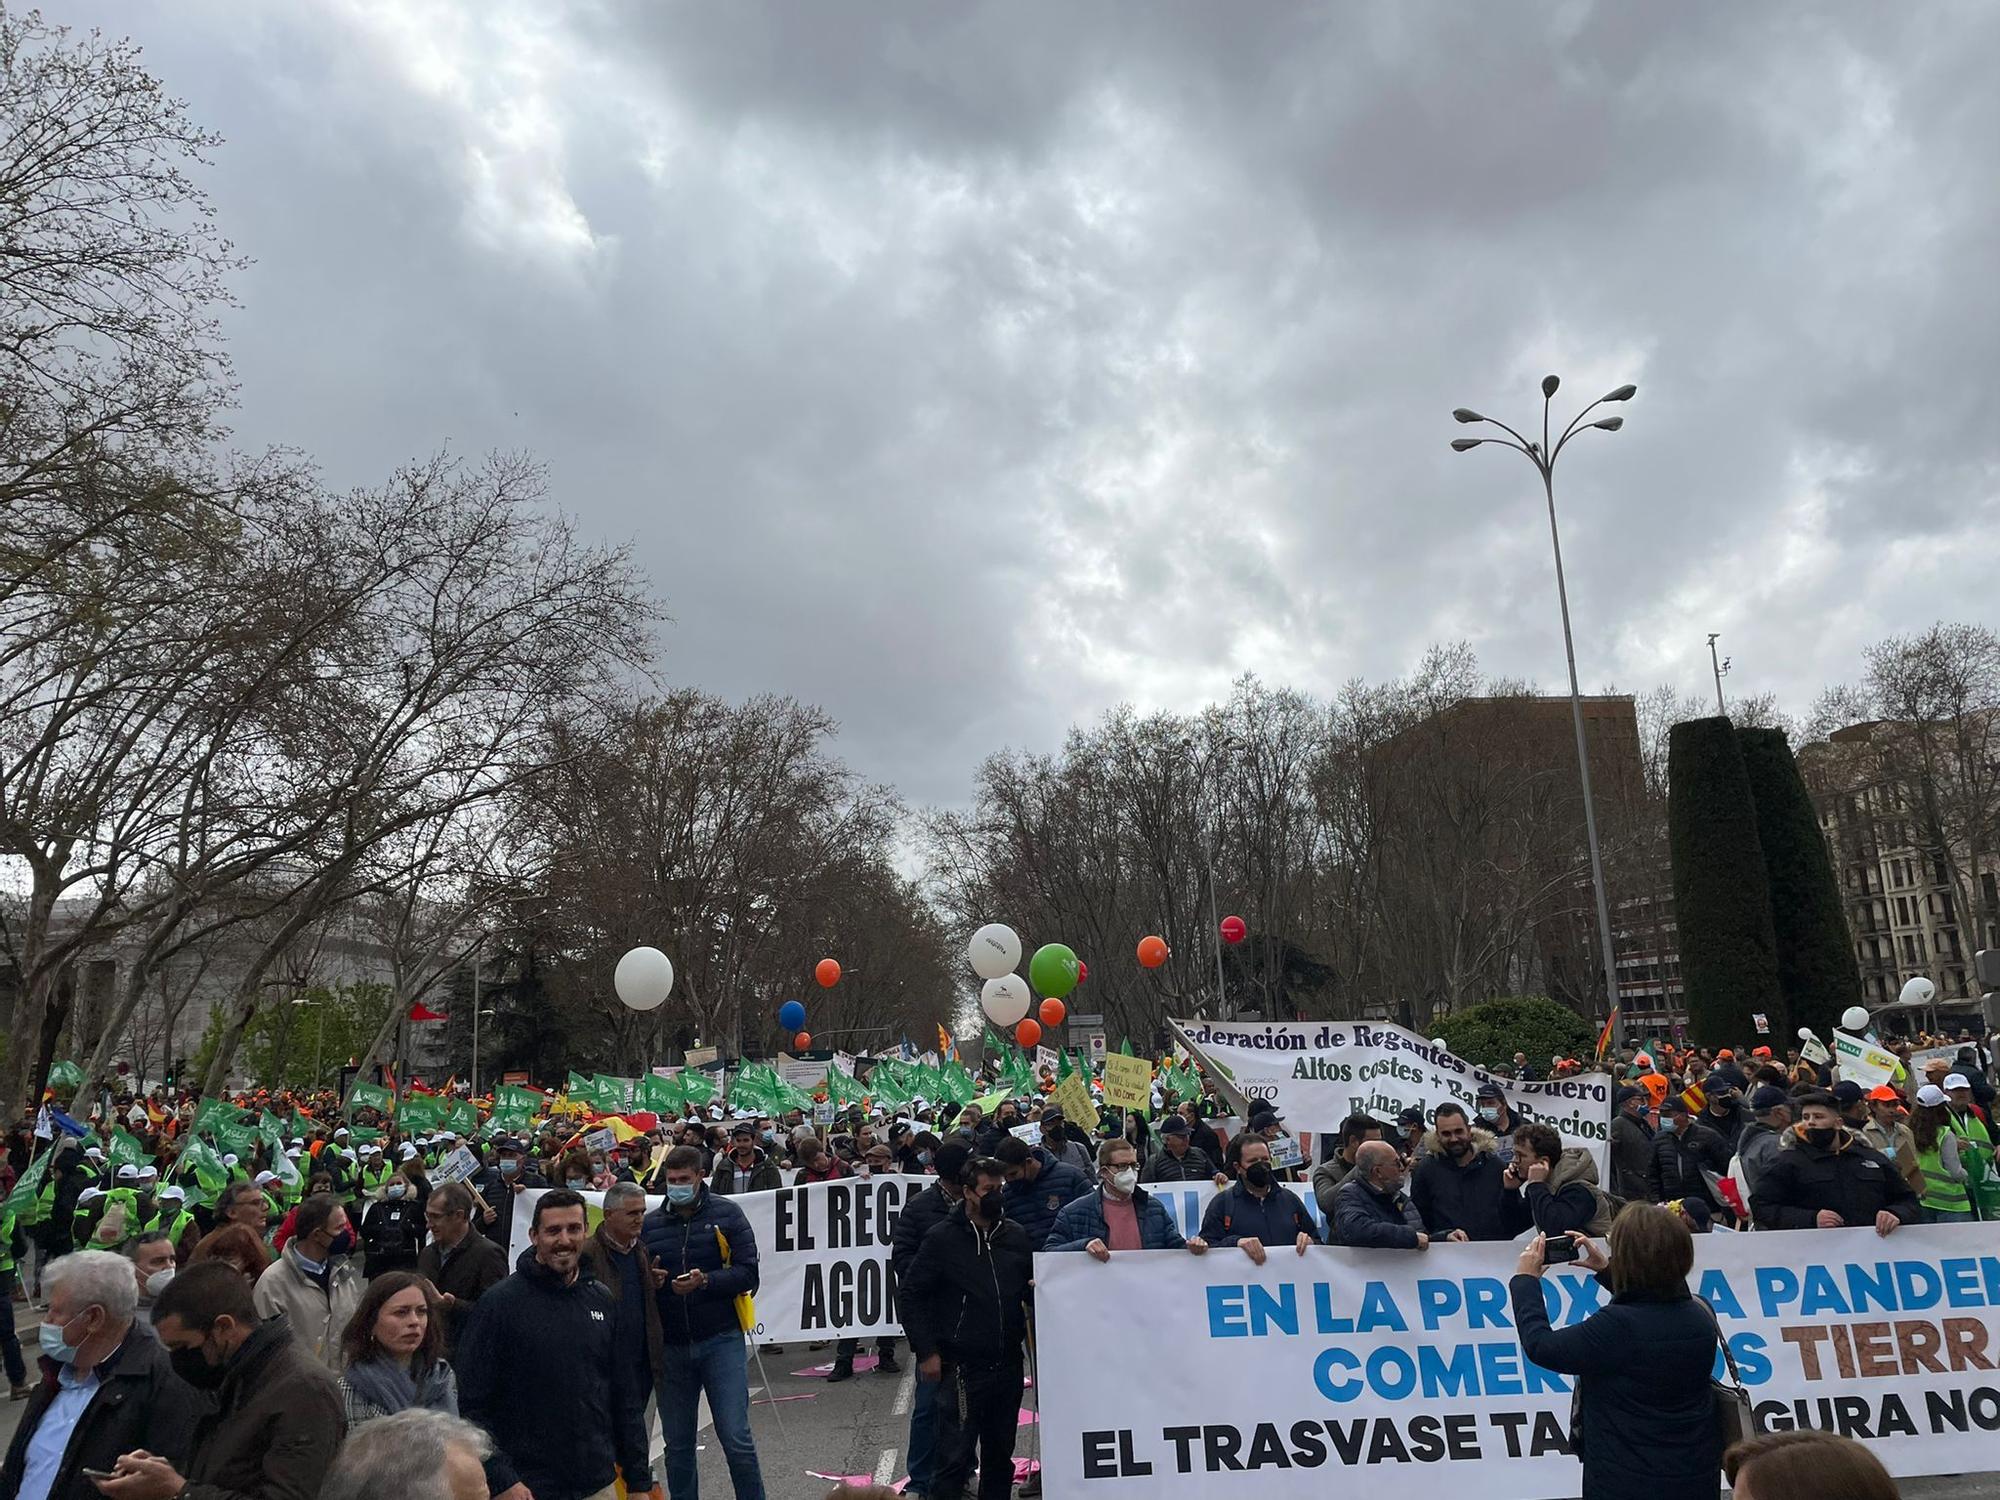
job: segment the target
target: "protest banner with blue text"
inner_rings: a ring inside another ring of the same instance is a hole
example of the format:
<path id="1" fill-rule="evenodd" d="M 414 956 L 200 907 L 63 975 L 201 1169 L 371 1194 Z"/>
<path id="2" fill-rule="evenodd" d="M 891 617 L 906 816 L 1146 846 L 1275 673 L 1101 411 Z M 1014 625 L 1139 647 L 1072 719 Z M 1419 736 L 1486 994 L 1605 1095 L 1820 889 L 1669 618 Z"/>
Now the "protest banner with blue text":
<path id="1" fill-rule="evenodd" d="M 1416 1478 L 1428 1492 L 1478 1494 L 1485 1500 L 1539 1500 L 1578 1493 L 1579 1466 L 1568 1450 L 1569 1380 L 1529 1364 L 1519 1346 L 1507 1287 L 1519 1249 L 1501 1244 L 1437 1245 L 1424 1253 L 1319 1248 L 1271 1255 L 1262 1268 L 1235 1250 L 1132 1252 L 1102 1264 L 1082 1254 L 1041 1254 L 1036 1261 L 1036 1315 L 1045 1490 L 1050 1500 L 1211 1500 L 1223 1487 L 1238 1500 L 1320 1500 L 1341 1469 L 1369 1466 L 1371 1483 Z M 1984 1225 L 1911 1226 L 1884 1240 L 1866 1229 L 1699 1236 L 1692 1285 L 1713 1304 L 1765 1431 L 1813 1426 L 1862 1439 L 1896 1475 L 1982 1472 L 2000 1462 L 2000 1381 L 1995 1354 L 2000 1263 Z M 1561 1267 L 1540 1280 L 1555 1327 L 1580 1323 L 1609 1299 L 1595 1278 Z M 1200 1382 L 1160 1382 L 1160 1370 L 1200 1370 Z"/>

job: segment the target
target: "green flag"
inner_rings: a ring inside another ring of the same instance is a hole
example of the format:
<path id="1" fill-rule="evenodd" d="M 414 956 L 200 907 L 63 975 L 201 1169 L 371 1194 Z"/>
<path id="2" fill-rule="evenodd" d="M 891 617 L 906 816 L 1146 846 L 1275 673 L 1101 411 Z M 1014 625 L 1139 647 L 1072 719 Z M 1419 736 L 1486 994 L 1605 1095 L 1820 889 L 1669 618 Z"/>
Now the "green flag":
<path id="1" fill-rule="evenodd" d="M 1024 1096 L 1033 1095 L 1036 1091 L 1037 1081 L 1034 1073 L 1024 1056 L 1017 1053 L 1010 1057 L 1002 1075 L 1016 1094 Z"/>
<path id="2" fill-rule="evenodd" d="M 1119 1049 L 1120 1054 L 1126 1056 L 1135 1056 L 1129 1037 L 1123 1037 L 1121 1041 Z"/>
<path id="3" fill-rule="evenodd" d="M 394 1097 L 390 1091 L 383 1087 L 358 1081 L 353 1085 L 346 1104 L 350 1110 L 372 1108 L 383 1113 L 392 1113 L 394 1108 Z"/>
<path id="4" fill-rule="evenodd" d="M 289 1124 L 289 1129 L 292 1137 L 303 1140 L 310 1134 L 315 1127 L 315 1123 L 294 1109 Z"/>
<path id="5" fill-rule="evenodd" d="M 21 1175 L 4 1201 L 4 1210 L 18 1215 L 25 1213 L 34 1202 L 42 1187 L 53 1157 L 56 1143 L 52 1142 L 50 1148 L 39 1155 Z"/>
<path id="6" fill-rule="evenodd" d="M 568 1074 L 564 1092 L 571 1097 L 587 1103 L 594 1096 L 595 1086 L 594 1075 L 582 1075 L 571 1070 Z"/>
<path id="7" fill-rule="evenodd" d="M 1008 1044 L 997 1034 L 990 1023 L 984 1026 L 984 1040 L 986 1056 L 990 1057 L 997 1061 L 1008 1053 Z"/>
<path id="8" fill-rule="evenodd" d="M 445 1104 L 434 1095 L 410 1094 L 402 1100 L 398 1113 L 398 1124 L 406 1131 L 430 1131 L 435 1129 L 444 1112 Z"/>
<path id="9" fill-rule="evenodd" d="M 193 1171 L 195 1180 L 194 1188 L 190 1195 L 205 1205 L 212 1202 L 228 1181 L 228 1171 L 219 1154 L 204 1141 L 192 1136 L 184 1147 L 181 1158 Z"/>
<path id="10" fill-rule="evenodd" d="M 1076 1070 L 1072 1067 L 1069 1049 L 1064 1049 L 1058 1052 L 1058 1059 L 1056 1077 L 1055 1081 L 1059 1084 L 1071 1075 Z"/>
<path id="11" fill-rule="evenodd" d="M 685 1093 L 679 1084 L 678 1075 L 664 1077 L 650 1072 L 640 1080 L 639 1101 L 644 1108 L 659 1113 L 677 1113 L 685 1100 Z"/>
<path id="12" fill-rule="evenodd" d="M 712 1076 L 700 1070 L 688 1069 L 677 1075 L 688 1103 L 704 1106 L 716 1097 L 716 1086 Z"/>
<path id="13" fill-rule="evenodd" d="M 381 1129 L 358 1126 L 350 1127 L 349 1134 L 350 1146 L 356 1148 L 362 1145 L 380 1142 L 384 1133 Z"/>
<path id="14" fill-rule="evenodd" d="M 263 1112 L 258 1122 L 257 1133 L 269 1150 L 270 1168 L 288 1187 L 299 1181 L 299 1170 L 286 1153 L 282 1122 L 274 1115 Z"/>
<path id="15" fill-rule="evenodd" d="M 108 1163 L 114 1170 L 119 1166 L 129 1164 L 136 1166 L 143 1164 L 148 1158 L 148 1154 L 140 1141 L 122 1128 L 114 1128 L 111 1135 L 111 1146 L 108 1156 Z"/>
<path id="16" fill-rule="evenodd" d="M 495 1107 L 527 1112 L 531 1118 L 540 1112 L 546 1102 L 545 1096 L 537 1090 L 516 1085 L 504 1085 L 495 1093 Z"/>
<path id="17" fill-rule="evenodd" d="M 439 1126 L 449 1129 L 461 1137 L 469 1137 L 475 1133 L 479 1123 L 477 1107 L 469 1100 L 449 1102 L 439 1120 Z"/>

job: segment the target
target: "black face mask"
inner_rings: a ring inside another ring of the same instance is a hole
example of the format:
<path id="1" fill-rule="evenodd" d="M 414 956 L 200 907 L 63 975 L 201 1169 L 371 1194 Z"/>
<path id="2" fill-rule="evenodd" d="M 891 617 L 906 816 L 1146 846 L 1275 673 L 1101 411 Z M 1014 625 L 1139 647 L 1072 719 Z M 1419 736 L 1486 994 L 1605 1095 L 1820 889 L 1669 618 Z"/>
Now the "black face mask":
<path id="1" fill-rule="evenodd" d="M 1272 1186 L 1275 1180 L 1273 1171 L 1268 1162 L 1260 1160 L 1243 1169 L 1245 1181 L 1252 1187 L 1260 1191 L 1267 1189 Z"/>
<path id="2" fill-rule="evenodd" d="M 199 1347 L 191 1349 L 175 1349 L 170 1352 L 170 1364 L 175 1373 L 185 1382 L 198 1389 L 213 1390 L 222 1384 L 227 1374 L 227 1365 L 210 1364 Z"/>
<path id="3" fill-rule="evenodd" d="M 988 1225 L 997 1225 L 1005 1217 L 1005 1204 L 1002 1190 L 994 1190 L 978 1196 L 967 1194 L 965 1200 L 972 1215 L 979 1221 Z"/>
<path id="4" fill-rule="evenodd" d="M 1834 1144 L 1838 1131 L 1834 1128 L 1820 1127 L 1822 1128 L 1804 1128 L 1802 1134 L 1807 1143 L 1818 1148 L 1829 1148 Z"/>

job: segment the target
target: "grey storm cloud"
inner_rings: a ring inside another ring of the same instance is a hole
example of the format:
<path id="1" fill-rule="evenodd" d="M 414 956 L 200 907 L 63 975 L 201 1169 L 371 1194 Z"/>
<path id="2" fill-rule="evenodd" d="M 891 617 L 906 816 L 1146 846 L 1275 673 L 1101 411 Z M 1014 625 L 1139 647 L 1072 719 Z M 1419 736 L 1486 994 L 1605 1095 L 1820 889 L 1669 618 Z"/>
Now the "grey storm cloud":
<path id="1" fill-rule="evenodd" d="M 1988 6 L 1267 5 L 362 3 L 212 4 L 60 6 L 57 18 L 135 35 L 168 85 L 229 138 L 209 179 L 231 237 L 255 260 L 229 326 L 243 384 L 238 440 L 301 447 L 338 483 L 364 482 L 434 446 L 530 448 L 550 464 L 557 501 L 606 538 L 631 538 L 667 604 L 663 672 L 730 695 L 790 691 L 836 714 L 850 762 L 922 803 L 962 801 L 978 758 L 1004 744 L 1043 748 L 1110 703 L 1194 708 L 1246 671 L 1316 691 L 1406 669 L 1431 639 L 1469 638 L 1490 670 L 1554 685 L 1563 671 L 1543 519 L 1531 470 L 1505 452 L 1450 453 L 1454 405 L 1529 421 L 1544 372 L 1565 376 L 1557 410 L 1633 379 L 1627 429 L 1577 445 L 1559 487 L 1582 666 L 1588 684 L 1701 686 L 1707 631 L 1723 631 L 1743 691 L 1771 690 L 1798 710 L 1883 634 L 1985 615 L 2000 445 L 1987 405 L 1996 389 L 2000 12 Z"/>

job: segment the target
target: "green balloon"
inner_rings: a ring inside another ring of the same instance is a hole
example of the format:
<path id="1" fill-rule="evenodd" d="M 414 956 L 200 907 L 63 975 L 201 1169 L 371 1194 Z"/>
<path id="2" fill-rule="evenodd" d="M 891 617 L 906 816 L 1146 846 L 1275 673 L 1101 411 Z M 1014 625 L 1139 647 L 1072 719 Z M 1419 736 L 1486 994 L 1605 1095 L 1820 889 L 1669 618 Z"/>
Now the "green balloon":
<path id="1" fill-rule="evenodd" d="M 1042 946 L 1034 954 L 1030 963 L 1029 978 L 1036 992 L 1044 997 L 1060 999 L 1067 997 L 1078 983 L 1078 958 L 1067 945 L 1053 943 Z"/>

